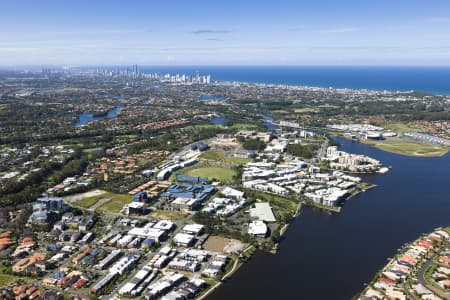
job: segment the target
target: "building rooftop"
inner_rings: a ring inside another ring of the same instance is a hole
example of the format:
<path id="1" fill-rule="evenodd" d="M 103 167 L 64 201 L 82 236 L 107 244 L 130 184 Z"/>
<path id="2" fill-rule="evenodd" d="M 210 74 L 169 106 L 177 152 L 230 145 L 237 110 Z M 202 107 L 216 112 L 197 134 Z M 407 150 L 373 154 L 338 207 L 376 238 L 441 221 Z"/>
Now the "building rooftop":
<path id="1" fill-rule="evenodd" d="M 257 202 L 259 203 L 255 203 L 255 207 L 254 208 L 250 208 L 250 216 L 261 221 L 270 222 L 276 222 L 276 219 L 274 215 L 271 207 L 269 203 L 267 202 Z"/>

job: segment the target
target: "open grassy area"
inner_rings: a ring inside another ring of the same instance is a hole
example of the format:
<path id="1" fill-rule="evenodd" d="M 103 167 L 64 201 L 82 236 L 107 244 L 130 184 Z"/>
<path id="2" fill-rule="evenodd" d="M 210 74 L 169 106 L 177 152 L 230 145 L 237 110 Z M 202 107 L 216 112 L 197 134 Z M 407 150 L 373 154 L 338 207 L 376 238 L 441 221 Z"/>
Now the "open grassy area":
<path id="1" fill-rule="evenodd" d="M 384 128 L 385 128 L 398 133 L 411 132 L 420 132 L 421 130 L 411 127 L 406 124 L 402 123 L 392 123 L 384 126 Z"/>
<path id="2" fill-rule="evenodd" d="M 341 207 L 339 206 L 332 206 L 324 205 L 317 203 L 316 203 L 312 201 L 308 201 L 307 204 L 308 205 L 312 207 L 320 208 L 321 209 L 330 211 L 335 212 L 339 212 L 341 211 Z"/>
<path id="3" fill-rule="evenodd" d="M 308 107 L 303 107 L 305 108 L 295 108 L 294 111 L 296 113 L 310 113 L 317 112 L 317 109 Z"/>
<path id="4" fill-rule="evenodd" d="M 184 172 L 187 175 L 195 177 L 199 177 L 211 179 L 215 179 L 224 183 L 231 182 L 233 182 L 233 176 L 236 175 L 236 171 L 230 168 L 217 166 L 197 166 L 199 167 L 192 168 Z"/>
<path id="5" fill-rule="evenodd" d="M 219 161 L 223 159 L 225 157 L 226 153 L 225 151 L 221 150 L 210 150 L 203 153 L 198 157 L 201 159 L 210 160 Z"/>
<path id="6" fill-rule="evenodd" d="M 119 194 L 110 192 L 106 192 L 106 193 L 87 198 L 74 202 L 74 205 L 79 206 L 85 208 L 90 208 L 96 204 L 100 200 L 105 202 L 96 209 L 108 212 L 117 213 L 120 211 L 124 204 L 132 202 L 132 196 L 125 194 Z"/>
<path id="7" fill-rule="evenodd" d="M 100 196 L 96 196 L 88 198 L 87 198 L 74 202 L 74 205 L 79 206 L 85 208 L 89 208 L 93 205 L 99 200 L 105 197 L 102 195 L 98 195 Z"/>
<path id="8" fill-rule="evenodd" d="M 248 189 L 244 189 L 245 192 L 249 199 L 254 200 L 260 200 L 264 202 L 269 202 L 272 208 L 274 213 L 277 220 L 280 221 L 291 218 L 295 213 L 297 209 L 298 203 L 296 199 L 287 198 L 276 195 L 266 193 L 252 190 Z"/>
<path id="9" fill-rule="evenodd" d="M 225 159 L 225 162 L 231 164 L 243 165 L 248 163 L 251 159 L 249 158 L 234 157 L 230 157 Z"/>
<path id="10" fill-rule="evenodd" d="M 436 157 L 445 155 L 450 149 L 449 147 L 422 143 L 405 141 L 395 140 L 386 140 L 384 141 L 362 141 L 366 143 L 371 144 L 380 149 L 385 151 L 409 156 L 430 157 Z"/>
<path id="11" fill-rule="evenodd" d="M 98 207 L 99 212 L 100 211 L 104 211 L 114 213 L 119 213 L 122 208 L 123 208 L 124 204 L 130 203 L 132 201 L 132 197 L 130 195 L 126 194 L 121 194 L 111 193 L 109 192 L 105 194 L 104 193 L 103 198 L 107 198 L 111 199 L 107 202 Z"/>
<path id="12" fill-rule="evenodd" d="M 247 258 L 252 256 L 256 250 L 256 248 L 252 245 L 250 245 L 250 246 L 243 250 L 241 254 L 242 256 Z"/>
<path id="13" fill-rule="evenodd" d="M 93 148 L 83 149 L 83 152 L 87 153 L 91 153 L 93 152 L 102 150 L 102 148 L 100 147 L 95 147 L 97 148 Z"/>
<path id="14" fill-rule="evenodd" d="M 185 218 L 187 215 L 188 214 L 183 212 L 177 211 L 157 210 L 151 213 L 151 215 L 152 217 L 160 219 L 176 220 L 180 220 Z"/>
<path id="15" fill-rule="evenodd" d="M 4 287 L 10 284 L 16 280 L 17 279 L 18 279 L 17 277 L 12 275 L 6 274 L 0 274 L 0 287 Z"/>
<path id="16" fill-rule="evenodd" d="M 258 130 L 259 128 L 259 126 L 252 124 L 236 123 L 232 125 L 231 128 L 241 130 Z"/>
<path id="17" fill-rule="evenodd" d="M 273 114 L 289 114 L 289 111 L 285 110 L 275 110 L 271 111 Z"/>

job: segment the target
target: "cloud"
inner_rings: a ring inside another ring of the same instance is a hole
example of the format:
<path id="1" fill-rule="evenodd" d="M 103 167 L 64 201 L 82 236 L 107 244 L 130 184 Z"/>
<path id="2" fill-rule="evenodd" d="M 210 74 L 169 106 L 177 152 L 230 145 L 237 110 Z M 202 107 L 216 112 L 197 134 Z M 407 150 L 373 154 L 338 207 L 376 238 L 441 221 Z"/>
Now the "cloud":
<path id="1" fill-rule="evenodd" d="M 195 34 L 226 34 L 231 33 L 231 30 L 222 30 L 204 29 L 198 29 L 200 30 L 195 30 L 190 33 Z"/>

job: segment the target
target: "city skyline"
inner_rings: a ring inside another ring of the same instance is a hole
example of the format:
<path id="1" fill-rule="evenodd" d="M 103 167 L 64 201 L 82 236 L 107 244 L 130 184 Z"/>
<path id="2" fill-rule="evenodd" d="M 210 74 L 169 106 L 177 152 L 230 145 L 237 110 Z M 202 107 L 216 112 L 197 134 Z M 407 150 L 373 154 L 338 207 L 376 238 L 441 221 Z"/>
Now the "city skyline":
<path id="1" fill-rule="evenodd" d="M 78 1 L 74 3 L 55 1 L 35 1 L 28 3 L 21 1 L 4 1 L 2 9 L 4 13 L 0 21 L 0 66 L 25 65 L 128 65 L 136 63 L 142 65 L 402 65 L 450 65 L 450 14 L 450 2 L 434 0 L 432 4 L 419 1 L 372 1 L 361 3 L 355 0 L 341 3 L 325 0 L 317 3 L 297 3 L 293 1 L 274 2 L 270 1 L 225 2 L 173 1 L 169 4 L 150 1 L 132 1 L 125 4 L 120 1 Z"/>

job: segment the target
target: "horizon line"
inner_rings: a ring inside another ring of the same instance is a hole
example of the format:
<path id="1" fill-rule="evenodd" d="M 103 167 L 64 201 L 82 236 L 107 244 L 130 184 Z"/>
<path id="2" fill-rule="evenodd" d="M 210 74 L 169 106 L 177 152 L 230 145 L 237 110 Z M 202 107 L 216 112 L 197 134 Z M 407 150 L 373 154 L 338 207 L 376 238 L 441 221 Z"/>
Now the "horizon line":
<path id="1" fill-rule="evenodd" d="M 0 64 L 0 68 L 10 68 L 33 67 L 58 67 L 63 68 L 108 67 L 129 67 L 135 65 L 143 67 L 437 67 L 448 68 L 450 65 L 418 64 L 388 64 L 384 65 L 366 64 L 318 64 L 234 64 L 179 64 L 175 65 L 169 64 L 142 64 L 131 63 L 127 64 L 82 64 L 78 65 L 64 64 L 35 64 L 13 65 L 4 65 Z"/>

